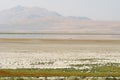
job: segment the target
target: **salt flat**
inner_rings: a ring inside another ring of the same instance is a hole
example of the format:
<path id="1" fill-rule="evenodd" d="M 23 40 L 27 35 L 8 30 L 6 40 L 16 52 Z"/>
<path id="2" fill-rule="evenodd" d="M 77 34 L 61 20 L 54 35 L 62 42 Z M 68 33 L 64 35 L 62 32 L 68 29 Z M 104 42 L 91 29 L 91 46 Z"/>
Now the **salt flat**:
<path id="1" fill-rule="evenodd" d="M 6 68 L 14 69 L 19 68 L 70 68 L 74 67 L 70 65 L 83 64 L 99 64 L 116 63 L 120 63 L 120 40 L 82 40 L 64 39 L 25 39 L 0 39 L 0 67 L 1 69 Z M 89 68 L 91 67 L 85 66 L 81 67 L 77 67 L 77 69 L 80 69 Z M 74 68 L 76 68 L 75 65 Z"/>

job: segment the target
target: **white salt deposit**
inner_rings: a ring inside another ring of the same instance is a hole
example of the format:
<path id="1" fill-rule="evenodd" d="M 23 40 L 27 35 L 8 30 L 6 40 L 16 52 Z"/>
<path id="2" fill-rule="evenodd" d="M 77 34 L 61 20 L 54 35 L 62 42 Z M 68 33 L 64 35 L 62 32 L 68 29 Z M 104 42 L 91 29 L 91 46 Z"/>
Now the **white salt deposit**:
<path id="1" fill-rule="evenodd" d="M 16 52 L 18 53 L 12 52 L 0 52 L 0 68 L 9 68 L 13 69 L 20 68 L 68 68 L 72 67 L 68 65 L 73 64 L 97 64 L 114 63 L 120 63 L 120 53 L 108 53 L 110 54 L 104 53 L 89 53 L 73 52 L 63 52 L 60 54 L 54 52 L 48 53 L 43 52 L 39 53 L 20 53 Z M 83 67 L 82 67 L 79 69 L 87 68 L 89 67 L 85 66 Z M 80 60 L 82 59 L 87 59 L 85 60 Z M 91 60 L 88 59 L 93 59 L 93 61 Z"/>

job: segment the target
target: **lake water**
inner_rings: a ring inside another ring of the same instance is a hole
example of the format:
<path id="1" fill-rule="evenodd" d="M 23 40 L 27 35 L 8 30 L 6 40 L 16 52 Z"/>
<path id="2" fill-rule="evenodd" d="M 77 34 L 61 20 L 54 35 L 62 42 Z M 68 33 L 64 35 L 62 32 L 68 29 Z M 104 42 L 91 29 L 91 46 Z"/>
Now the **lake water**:
<path id="1" fill-rule="evenodd" d="M 13 34 L 9 34 L 5 33 L 6 34 L 0 34 L 0 38 L 34 38 L 47 39 L 115 39 L 120 40 L 120 35 L 87 35 L 73 34 L 75 35 L 71 34 L 27 34 L 29 33 L 25 34 L 16 34 L 18 33 Z"/>

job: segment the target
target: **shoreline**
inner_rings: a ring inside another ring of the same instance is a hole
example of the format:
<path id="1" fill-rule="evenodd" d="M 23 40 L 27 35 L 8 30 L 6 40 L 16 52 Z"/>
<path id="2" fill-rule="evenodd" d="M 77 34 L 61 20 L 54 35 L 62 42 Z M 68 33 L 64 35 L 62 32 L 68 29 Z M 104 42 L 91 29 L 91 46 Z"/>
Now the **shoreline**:
<path id="1" fill-rule="evenodd" d="M 11 41 L 11 42 L 18 41 L 19 42 L 20 41 L 21 42 L 26 41 L 24 42 L 32 41 L 36 41 L 37 42 L 42 41 L 46 42 L 47 41 L 54 42 L 52 41 L 57 41 L 60 42 L 58 41 L 63 42 L 67 42 L 65 41 L 70 42 L 108 42 L 106 43 L 113 42 L 120 42 L 120 40 L 114 39 L 55 39 L 51 38 L 47 39 L 46 37 L 46 39 L 40 38 L 0 38 L 0 42 L 4 42 Z"/>

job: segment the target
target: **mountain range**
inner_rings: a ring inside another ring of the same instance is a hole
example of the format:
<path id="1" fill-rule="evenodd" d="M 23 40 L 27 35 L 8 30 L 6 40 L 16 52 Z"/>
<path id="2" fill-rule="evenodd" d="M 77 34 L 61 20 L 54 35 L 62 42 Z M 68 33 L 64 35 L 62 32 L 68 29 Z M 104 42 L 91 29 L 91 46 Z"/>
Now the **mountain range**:
<path id="1" fill-rule="evenodd" d="M 87 17 L 83 17 L 67 16 L 63 16 L 60 14 L 56 12 L 52 11 L 50 11 L 44 8 L 34 7 L 29 7 L 17 6 L 15 7 L 1 11 L 0 12 L 0 32 L 33 32 L 50 31 L 56 31 L 73 32 L 81 32 L 90 33 L 103 32 L 101 33 L 108 32 L 117 32 L 117 34 L 120 30 L 120 22 L 118 21 L 96 21 L 91 19 Z"/>

